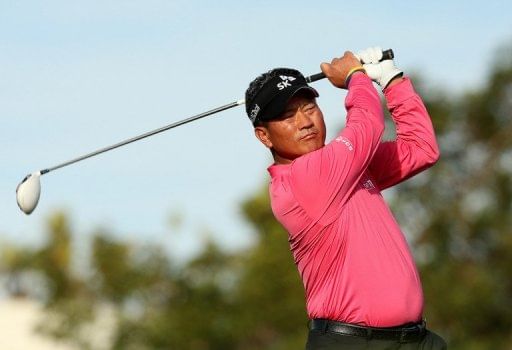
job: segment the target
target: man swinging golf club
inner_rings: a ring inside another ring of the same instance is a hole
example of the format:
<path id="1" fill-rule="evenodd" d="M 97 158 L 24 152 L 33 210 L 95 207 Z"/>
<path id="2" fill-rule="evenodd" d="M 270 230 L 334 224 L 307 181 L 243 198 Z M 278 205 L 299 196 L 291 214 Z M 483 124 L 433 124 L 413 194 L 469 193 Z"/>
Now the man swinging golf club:
<path id="1" fill-rule="evenodd" d="M 427 329 L 423 319 L 423 294 L 419 275 L 405 238 L 380 192 L 432 166 L 438 159 L 439 153 L 432 124 L 421 99 L 414 90 L 411 83 L 390 59 L 379 62 L 383 52 L 378 48 L 369 48 L 355 55 L 350 52 L 321 65 L 322 71 L 336 88 L 349 89 L 344 103 L 347 111 L 346 125 L 332 142 L 325 144 L 326 132 L 322 113 L 316 102 L 317 91 L 309 86 L 301 73 L 292 69 L 278 68 L 261 75 L 252 82 L 246 92 L 246 111 L 254 127 L 256 137 L 272 152 L 274 163 L 268 169 L 271 176 L 270 191 L 273 214 L 288 231 L 290 248 L 305 288 L 307 313 L 311 321 L 306 349 L 447 349 L 444 340 Z M 396 130 L 395 141 L 383 142 L 384 116 L 378 93 L 372 84 L 372 80 L 382 87 Z"/>

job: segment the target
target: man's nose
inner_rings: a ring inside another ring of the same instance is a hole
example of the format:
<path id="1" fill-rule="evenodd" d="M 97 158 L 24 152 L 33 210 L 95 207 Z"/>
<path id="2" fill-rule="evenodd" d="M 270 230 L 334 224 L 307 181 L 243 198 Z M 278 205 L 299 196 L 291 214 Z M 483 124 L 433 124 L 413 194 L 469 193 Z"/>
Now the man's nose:
<path id="1" fill-rule="evenodd" d="M 308 128 L 312 126 L 313 126 L 313 122 L 310 116 L 306 113 L 299 109 L 296 114 L 296 124 L 298 129 L 301 129 Z"/>

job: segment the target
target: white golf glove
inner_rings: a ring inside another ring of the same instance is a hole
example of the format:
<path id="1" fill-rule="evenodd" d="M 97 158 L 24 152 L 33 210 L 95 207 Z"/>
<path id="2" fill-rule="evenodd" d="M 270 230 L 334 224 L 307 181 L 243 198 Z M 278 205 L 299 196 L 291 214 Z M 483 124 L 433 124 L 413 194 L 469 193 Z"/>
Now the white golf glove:
<path id="1" fill-rule="evenodd" d="M 404 73 L 395 66 L 393 60 L 390 59 L 379 62 L 383 55 L 381 47 L 371 47 L 357 53 L 356 57 L 362 62 L 368 76 L 379 85 L 383 89 L 396 77 Z"/>

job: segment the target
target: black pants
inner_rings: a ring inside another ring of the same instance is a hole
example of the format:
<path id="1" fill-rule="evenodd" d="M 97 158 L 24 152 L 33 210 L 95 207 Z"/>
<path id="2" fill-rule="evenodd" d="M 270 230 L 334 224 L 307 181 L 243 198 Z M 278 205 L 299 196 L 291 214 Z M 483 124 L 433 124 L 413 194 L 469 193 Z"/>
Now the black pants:
<path id="1" fill-rule="evenodd" d="M 434 333 L 427 330 L 425 336 L 417 342 L 403 343 L 392 340 L 384 340 L 368 339 L 361 337 L 350 336 L 327 332 L 323 332 L 319 330 L 310 330 L 306 346 L 306 350 L 342 350 L 346 349 L 351 350 L 368 350 L 372 349 L 379 350 L 447 350 L 447 345 L 441 337 Z"/>

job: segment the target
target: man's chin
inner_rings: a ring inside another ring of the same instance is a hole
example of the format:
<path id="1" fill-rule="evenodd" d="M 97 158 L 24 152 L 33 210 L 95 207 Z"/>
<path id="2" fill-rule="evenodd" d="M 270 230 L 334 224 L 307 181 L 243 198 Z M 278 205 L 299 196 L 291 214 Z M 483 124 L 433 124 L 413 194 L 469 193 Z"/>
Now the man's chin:
<path id="1" fill-rule="evenodd" d="M 305 145 L 310 151 L 314 151 L 324 147 L 324 143 L 319 139 L 321 138 L 313 138 L 309 140 L 304 140 L 305 144 Z"/>
<path id="2" fill-rule="evenodd" d="M 324 147 L 324 145 L 323 143 L 315 142 L 309 142 L 303 149 L 303 154 L 307 154 L 308 153 L 313 152 Z"/>

